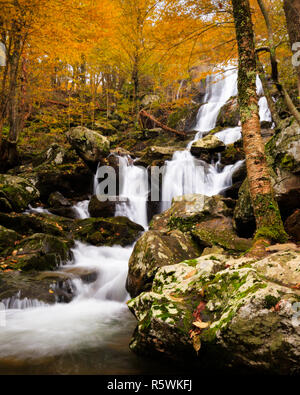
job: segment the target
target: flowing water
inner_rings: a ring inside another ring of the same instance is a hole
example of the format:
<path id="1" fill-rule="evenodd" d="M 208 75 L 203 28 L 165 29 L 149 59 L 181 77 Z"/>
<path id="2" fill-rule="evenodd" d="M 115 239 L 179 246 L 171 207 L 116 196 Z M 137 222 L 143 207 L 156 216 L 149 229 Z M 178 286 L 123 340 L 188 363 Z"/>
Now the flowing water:
<path id="1" fill-rule="evenodd" d="M 19 295 L 4 301 L 5 309 L 5 326 L 0 320 L 0 373 L 45 374 L 134 374 L 183 373 L 185 368 L 139 357 L 129 352 L 128 345 L 136 322 L 128 310 L 125 302 L 129 297 L 125 289 L 128 263 L 133 247 L 96 247 L 77 242 L 73 250 L 73 261 L 60 269 L 73 271 L 87 269 L 95 274 L 97 280 L 88 284 L 79 279 L 72 280 L 75 296 L 71 302 L 48 305 L 37 300 L 20 299 Z M 240 166 L 242 161 L 230 166 L 221 167 L 221 155 L 216 163 L 208 164 L 193 157 L 190 152 L 192 141 L 184 151 L 175 152 L 172 160 L 167 162 L 163 179 L 162 200 L 162 210 L 170 207 L 172 197 L 190 193 L 200 193 L 211 196 L 217 194 L 231 185 L 233 172 Z M 147 201 L 149 189 L 147 170 L 136 167 L 130 157 L 120 157 L 120 169 L 123 182 L 119 194 L 125 201 L 117 204 L 116 215 L 123 215 L 147 228 Z M 197 118 L 197 132 L 194 142 L 215 127 L 218 114 L 221 108 L 231 96 L 236 95 L 237 72 L 225 71 L 225 78 L 217 76 L 207 78 L 207 92 Z M 230 144 L 241 138 L 241 127 L 235 127 L 219 132 L 216 136 L 226 144 Z M 88 200 L 76 204 L 74 208 L 79 218 L 88 218 Z M 270 121 L 270 114 L 263 96 L 260 101 L 261 119 Z M 258 79 L 258 92 L 263 95 L 261 84 Z M 45 212 L 45 210 L 29 208 L 31 212 Z M 94 193 L 97 187 L 97 180 L 95 176 Z"/>

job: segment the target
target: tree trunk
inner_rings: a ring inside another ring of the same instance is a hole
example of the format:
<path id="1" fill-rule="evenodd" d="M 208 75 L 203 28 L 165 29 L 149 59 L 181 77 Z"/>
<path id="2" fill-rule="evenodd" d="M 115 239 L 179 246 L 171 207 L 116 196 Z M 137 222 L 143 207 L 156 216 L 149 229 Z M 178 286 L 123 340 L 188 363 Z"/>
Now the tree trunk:
<path id="1" fill-rule="evenodd" d="M 286 17 L 287 24 L 290 41 L 292 48 L 294 43 L 300 42 L 300 4 L 299 0 L 284 0 L 284 9 Z M 295 66 L 298 78 L 298 87 L 299 97 L 300 95 L 300 66 Z"/>
<path id="2" fill-rule="evenodd" d="M 245 153 L 250 194 L 257 226 L 255 238 L 257 241 L 263 239 L 269 242 L 281 242 L 286 241 L 287 237 L 283 225 L 277 203 L 274 198 L 269 171 L 268 170 L 260 126 L 258 99 L 256 91 L 256 82 L 257 68 L 254 39 L 254 35 L 249 0 L 232 0 L 233 9 L 236 33 L 239 55 L 239 68 L 238 83 L 240 111 L 242 126 L 243 141 Z"/>

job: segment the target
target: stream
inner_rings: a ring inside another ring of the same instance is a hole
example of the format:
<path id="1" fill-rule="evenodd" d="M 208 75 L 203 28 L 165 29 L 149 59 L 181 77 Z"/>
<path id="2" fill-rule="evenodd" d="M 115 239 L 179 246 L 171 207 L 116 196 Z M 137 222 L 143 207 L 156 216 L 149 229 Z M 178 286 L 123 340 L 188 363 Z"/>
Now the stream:
<path id="1" fill-rule="evenodd" d="M 135 319 L 128 310 L 125 302 L 130 298 L 125 289 L 129 258 L 134 247 L 96 247 L 77 242 L 73 250 L 74 259 L 66 267 L 90 269 L 98 275 L 96 281 L 88 284 L 79 279 L 73 280 L 75 298 L 68 304 L 60 303 L 49 305 L 35 301 L 28 301 L 21 303 L 16 297 L 13 301 L 6 301 L 6 325 L 0 328 L 0 374 L 133 374 L 184 373 L 186 367 L 139 357 L 129 351 L 128 345 L 136 324 Z M 216 163 L 206 163 L 195 158 L 189 151 L 193 142 L 189 142 L 186 150 L 175 152 L 172 161 L 167 161 L 162 190 L 161 212 L 169 208 L 173 197 L 191 193 L 200 193 L 212 196 L 231 186 L 233 173 L 243 162 L 228 166 L 221 167 L 221 155 Z M 125 182 L 120 195 L 126 197 L 128 201 L 117 204 L 116 215 L 126 216 L 146 229 L 148 225 L 147 213 L 148 173 L 135 166 L 132 160 L 120 156 L 120 166 Z M 225 71 L 225 78 L 217 76 L 207 77 L 207 92 L 197 117 L 195 142 L 215 127 L 219 111 L 229 98 L 237 94 L 237 71 Z M 227 145 L 241 139 L 241 127 L 235 127 L 220 132 L 215 135 Z M 262 121 L 271 121 L 271 116 L 258 78 L 258 92 L 260 96 L 260 115 Z M 79 218 L 88 218 L 88 201 L 78 202 L 74 208 Z M 137 190 L 141 191 L 136 197 Z M 31 209 L 37 211 L 41 209 Z"/>

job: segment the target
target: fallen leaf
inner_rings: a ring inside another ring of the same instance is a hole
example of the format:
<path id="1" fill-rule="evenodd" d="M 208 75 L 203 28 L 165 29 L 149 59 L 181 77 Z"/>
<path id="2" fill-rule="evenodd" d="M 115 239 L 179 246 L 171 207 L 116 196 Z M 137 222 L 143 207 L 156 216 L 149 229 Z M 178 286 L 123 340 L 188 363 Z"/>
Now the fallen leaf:
<path id="1" fill-rule="evenodd" d="M 14 250 L 12 254 L 12 256 L 16 256 L 18 252 L 17 250 Z"/>
<path id="2" fill-rule="evenodd" d="M 50 289 L 49 288 L 49 293 L 52 294 L 54 294 L 54 291 Z"/>
<path id="3" fill-rule="evenodd" d="M 205 329 L 209 327 L 211 325 L 207 322 L 197 321 L 192 323 L 194 324 L 193 325 L 200 329 Z"/>
<path id="4" fill-rule="evenodd" d="M 197 275 L 197 270 L 196 269 L 192 271 L 185 276 L 184 279 L 188 279 L 195 275 L 196 273 Z"/>

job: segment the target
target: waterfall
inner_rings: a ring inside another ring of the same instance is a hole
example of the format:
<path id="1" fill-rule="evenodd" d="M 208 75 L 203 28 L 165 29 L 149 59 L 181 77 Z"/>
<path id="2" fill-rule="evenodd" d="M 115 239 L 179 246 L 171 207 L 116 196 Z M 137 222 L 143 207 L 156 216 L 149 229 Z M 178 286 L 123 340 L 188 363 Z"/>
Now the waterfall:
<path id="1" fill-rule="evenodd" d="M 175 152 L 171 161 L 167 161 L 163 180 L 162 201 L 162 210 L 166 210 L 171 206 L 171 202 L 174 197 L 186 194 L 198 193 L 208 196 L 212 196 L 220 193 L 232 185 L 232 175 L 244 162 L 240 161 L 233 165 L 226 166 L 220 171 L 220 162 L 209 164 L 195 158 L 190 152 L 193 143 L 204 136 L 204 134 L 210 131 L 216 127 L 217 118 L 220 111 L 230 98 L 237 95 L 237 70 L 226 70 L 223 74 L 208 76 L 206 80 L 207 89 L 204 100 L 204 104 L 200 107 L 197 117 L 196 131 L 198 130 L 193 140 L 187 146 L 186 151 Z M 241 126 L 228 128 L 214 135 L 226 145 L 232 144 L 237 141 L 242 137 L 241 130 Z M 266 99 L 263 95 L 263 89 L 261 81 L 257 76 L 257 93 L 261 97 L 259 101 L 260 113 L 260 117 L 261 121 L 271 122 L 272 118 Z"/>
<path id="2" fill-rule="evenodd" d="M 59 270 L 79 271 L 87 269 L 96 275 L 96 281 L 88 284 L 78 277 L 72 281 L 75 297 L 70 303 L 59 303 L 48 305 L 38 300 L 20 299 L 20 295 L 2 301 L 5 308 L 5 325 L 0 327 L 0 361 L 9 359 L 22 361 L 70 354 L 78 352 L 83 354 L 89 350 L 101 356 L 102 370 L 106 363 L 107 354 L 114 355 L 110 349 L 106 348 L 108 343 L 118 350 L 118 339 L 124 335 L 124 328 L 128 327 L 130 316 L 125 302 L 129 297 L 125 289 L 125 284 L 129 260 L 134 246 L 124 248 L 119 246 L 107 247 L 97 247 L 77 242 L 73 251 L 73 261 Z M 173 197 L 186 194 L 197 193 L 213 196 L 232 185 L 232 173 L 244 162 L 240 161 L 233 165 L 221 167 L 221 154 L 217 162 L 209 164 L 195 158 L 190 152 L 191 142 L 184 151 L 175 152 L 171 160 L 166 162 L 163 177 L 162 200 L 162 210 L 169 208 Z M 119 157 L 121 185 L 119 197 L 125 200 L 117 203 L 116 215 L 125 216 L 147 228 L 147 201 L 149 192 L 148 171 L 135 165 L 129 156 Z M 222 76 L 212 76 L 207 78 L 207 90 L 204 103 L 200 108 L 197 118 L 197 133 L 193 142 L 215 127 L 218 114 L 221 108 L 231 96 L 236 95 L 237 73 L 229 70 Z M 221 131 L 215 135 L 227 145 L 233 143 L 241 138 L 241 127 L 234 127 Z M 258 78 L 258 92 L 260 96 L 260 110 L 261 120 L 271 120 L 260 81 Z M 88 218 L 88 200 L 75 204 L 74 208 L 80 218 Z M 99 183 L 95 175 L 94 184 L 94 194 Z M 36 212 L 45 212 L 45 209 L 30 209 Z M 126 331 L 127 340 L 129 335 Z"/>
<path id="3" fill-rule="evenodd" d="M 134 165 L 134 161 L 128 156 L 123 157 L 119 156 L 121 187 L 120 192 L 120 198 L 126 200 L 117 204 L 116 212 L 115 216 L 124 216 L 146 228 L 148 227 L 147 212 L 147 203 L 149 191 L 148 176 L 147 169 L 140 167 Z"/>

